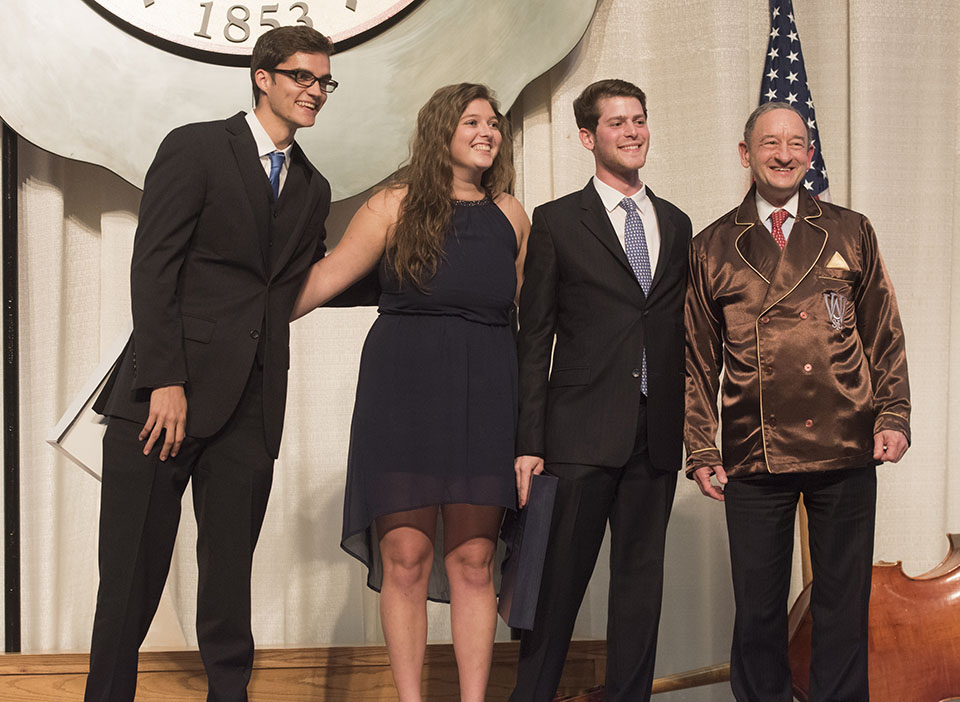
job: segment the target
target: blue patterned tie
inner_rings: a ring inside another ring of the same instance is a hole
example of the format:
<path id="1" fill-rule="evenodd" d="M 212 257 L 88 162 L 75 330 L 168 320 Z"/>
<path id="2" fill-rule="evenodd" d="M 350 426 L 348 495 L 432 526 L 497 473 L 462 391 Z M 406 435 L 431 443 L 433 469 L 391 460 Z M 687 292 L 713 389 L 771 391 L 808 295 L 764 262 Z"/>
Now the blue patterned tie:
<path id="1" fill-rule="evenodd" d="M 630 198 L 625 197 L 620 201 L 619 205 L 626 213 L 624 245 L 628 261 L 645 295 L 649 294 L 652 278 L 650 259 L 643 224 L 635 202 Z M 647 373 L 646 354 L 644 348 L 642 360 L 641 391 L 647 396 Z"/>
<path id="2" fill-rule="evenodd" d="M 271 166 L 270 170 L 269 179 L 272 189 L 275 201 L 279 198 L 280 182 L 280 175 L 285 157 L 283 152 L 275 151 L 269 154 Z"/>

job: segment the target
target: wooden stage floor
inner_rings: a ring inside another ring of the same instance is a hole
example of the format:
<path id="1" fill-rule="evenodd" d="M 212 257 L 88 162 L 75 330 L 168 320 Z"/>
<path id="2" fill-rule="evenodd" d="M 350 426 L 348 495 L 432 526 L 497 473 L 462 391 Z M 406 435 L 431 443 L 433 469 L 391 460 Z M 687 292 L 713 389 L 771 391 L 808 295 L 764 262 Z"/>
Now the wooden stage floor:
<path id="1" fill-rule="evenodd" d="M 380 646 L 353 647 L 266 649 L 257 651 L 249 691 L 251 702 L 368 702 L 396 699 L 385 648 Z M 80 702 L 89 661 L 86 653 L 69 654 L 0 654 L 0 699 L 4 702 Z M 137 702 L 201 702 L 205 701 L 206 681 L 198 651 L 147 651 L 140 655 Z M 605 641 L 573 641 L 571 646 L 559 694 L 572 695 L 603 682 L 605 669 Z M 424 672 L 424 698 L 433 702 L 455 702 L 459 699 L 456 668 L 451 644 L 430 644 L 427 649 Z M 487 699 L 493 702 L 507 699 L 515 678 L 519 642 L 500 642 L 495 645 L 493 664 Z"/>

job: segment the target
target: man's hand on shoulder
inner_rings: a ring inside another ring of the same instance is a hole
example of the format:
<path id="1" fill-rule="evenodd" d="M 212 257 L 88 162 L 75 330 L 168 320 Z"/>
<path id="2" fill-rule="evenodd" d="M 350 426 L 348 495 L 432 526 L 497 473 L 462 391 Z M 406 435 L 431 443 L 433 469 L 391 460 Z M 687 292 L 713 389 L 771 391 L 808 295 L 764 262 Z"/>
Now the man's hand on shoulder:
<path id="1" fill-rule="evenodd" d="M 695 470 L 693 476 L 702 494 L 713 499 L 720 501 L 724 501 L 724 486 L 729 482 L 722 464 L 713 466 L 701 466 Z M 716 485 L 711 482 L 712 475 L 716 475 L 719 485 Z"/>
<path id="2" fill-rule="evenodd" d="M 185 437 L 187 406 L 184 389 L 180 384 L 154 388 L 151 393 L 148 419 L 139 435 L 141 441 L 146 440 L 143 453 L 148 456 L 163 431 L 164 437 L 159 458 L 163 461 L 170 457 L 176 456 Z"/>
<path id="3" fill-rule="evenodd" d="M 880 461 L 896 463 L 903 457 L 909 445 L 906 437 L 901 431 L 889 430 L 882 430 L 873 436 L 875 440 L 873 458 Z"/>
<path id="4" fill-rule="evenodd" d="M 523 508 L 526 504 L 528 500 L 533 474 L 541 474 L 544 469 L 544 461 L 542 457 L 527 455 L 515 457 L 515 470 L 517 485 L 519 507 Z"/>

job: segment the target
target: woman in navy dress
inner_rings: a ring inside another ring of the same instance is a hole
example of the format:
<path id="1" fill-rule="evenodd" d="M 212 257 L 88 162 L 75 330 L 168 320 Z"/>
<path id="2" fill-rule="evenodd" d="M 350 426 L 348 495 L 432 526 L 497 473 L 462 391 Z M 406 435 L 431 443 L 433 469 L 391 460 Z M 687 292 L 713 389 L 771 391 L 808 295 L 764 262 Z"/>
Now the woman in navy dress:
<path id="1" fill-rule="evenodd" d="M 328 300 L 378 265 L 381 288 L 379 314 L 363 347 L 351 434 L 341 547 L 368 565 L 368 584 L 380 592 L 381 620 L 400 701 L 418 701 L 427 630 L 426 599 L 450 602 L 452 635 L 460 677 L 461 700 L 482 702 L 486 689 L 496 625 L 495 564 L 498 534 L 504 510 L 517 508 L 516 480 L 513 468 L 517 370 L 510 316 L 519 287 L 529 223 L 521 204 L 506 192 L 513 183 L 512 142 L 490 91 L 483 85 L 461 84 L 440 88 L 420 111 L 409 162 L 389 186 L 373 195 L 355 214 L 340 244 L 310 271 L 295 310 L 295 317 Z"/>

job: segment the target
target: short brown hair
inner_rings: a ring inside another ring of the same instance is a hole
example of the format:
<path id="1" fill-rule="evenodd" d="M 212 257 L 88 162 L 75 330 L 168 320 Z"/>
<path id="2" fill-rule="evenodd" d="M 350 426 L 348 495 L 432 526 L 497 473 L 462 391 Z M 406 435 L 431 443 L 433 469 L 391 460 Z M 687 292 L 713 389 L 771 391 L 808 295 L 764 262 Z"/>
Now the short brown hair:
<path id="1" fill-rule="evenodd" d="M 330 39 L 315 29 L 302 25 L 284 26 L 272 29 L 260 36 L 255 45 L 251 55 L 250 75 L 252 84 L 254 105 L 258 103 L 262 91 L 257 87 L 255 75 L 258 70 L 271 70 L 298 52 L 332 55 L 335 47 Z"/>
<path id="2" fill-rule="evenodd" d="M 647 115 L 646 96 L 640 88 L 629 82 L 618 79 L 605 79 L 593 83 L 587 86 L 573 102 L 573 107 L 576 123 L 579 128 L 595 132 L 600 116 L 599 104 L 601 99 L 613 97 L 625 97 L 639 99 L 645 115 Z"/>

